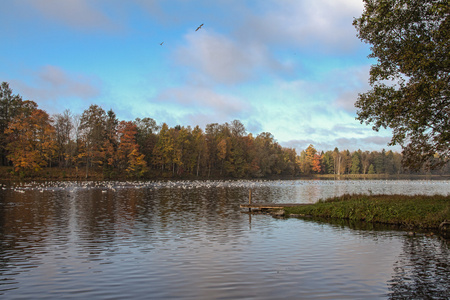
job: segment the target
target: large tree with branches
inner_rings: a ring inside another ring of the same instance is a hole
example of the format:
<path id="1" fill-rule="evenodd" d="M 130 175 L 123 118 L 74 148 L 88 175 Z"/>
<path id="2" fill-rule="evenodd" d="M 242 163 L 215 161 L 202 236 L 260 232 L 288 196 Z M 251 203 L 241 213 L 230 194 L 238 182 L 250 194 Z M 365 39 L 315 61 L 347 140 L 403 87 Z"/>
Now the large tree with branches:
<path id="1" fill-rule="evenodd" d="M 358 32 L 358 38 L 371 45 L 371 53 L 368 57 L 376 59 L 376 64 L 372 65 L 370 72 L 370 80 L 371 90 L 360 95 L 355 105 L 357 109 L 357 119 L 368 124 L 372 124 L 374 130 L 390 127 L 394 132 L 390 145 L 402 145 L 404 157 L 404 165 L 412 169 L 418 169 L 424 166 L 434 168 L 448 161 L 450 152 L 450 126 L 449 122 L 450 110 L 450 0 L 364 0 L 364 10 L 362 15 L 353 22 Z"/>

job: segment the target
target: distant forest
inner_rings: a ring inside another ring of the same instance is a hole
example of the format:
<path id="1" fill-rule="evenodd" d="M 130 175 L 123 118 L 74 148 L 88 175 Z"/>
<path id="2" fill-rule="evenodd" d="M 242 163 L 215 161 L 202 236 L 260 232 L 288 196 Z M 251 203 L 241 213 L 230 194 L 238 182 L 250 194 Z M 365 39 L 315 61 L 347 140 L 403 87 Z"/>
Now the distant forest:
<path id="1" fill-rule="evenodd" d="M 318 152 L 312 144 L 298 154 L 295 149 L 280 146 L 272 134 L 268 132 L 261 133 L 256 136 L 246 132 L 245 126 L 238 120 L 223 124 L 209 123 L 204 130 L 197 126 L 193 128 L 179 125 L 170 128 L 165 122 L 160 125 L 152 118 L 137 118 L 133 121 L 120 121 L 112 110 L 106 111 L 97 105 L 92 105 L 80 115 L 74 115 L 68 109 L 62 113 L 51 116 L 34 102 L 28 100 L 24 101 L 19 95 L 13 95 L 8 83 L 2 82 L 0 90 L 0 165 L 11 167 L 12 172 L 21 176 L 37 176 L 46 168 L 55 168 L 82 171 L 87 178 L 91 172 L 101 172 L 104 178 L 158 178 L 179 177 L 220 178 L 263 178 L 277 176 L 296 176 L 316 174 L 412 174 L 401 166 L 402 154 L 385 150 L 378 152 L 340 150 L 336 148 L 332 151 Z M 450 165 L 448 164 L 432 174 L 450 174 Z M 430 170 L 421 170 L 418 174 L 431 174 Z"/>

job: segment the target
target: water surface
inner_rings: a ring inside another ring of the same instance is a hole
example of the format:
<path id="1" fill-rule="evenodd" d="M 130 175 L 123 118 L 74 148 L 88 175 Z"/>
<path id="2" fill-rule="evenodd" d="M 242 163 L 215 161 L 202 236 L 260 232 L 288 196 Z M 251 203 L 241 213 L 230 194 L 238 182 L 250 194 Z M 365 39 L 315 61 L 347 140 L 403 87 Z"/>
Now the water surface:
<path id="1" fill-rule="evenodd" d="M 248 189 L 252 188 L 254 201 L 285 203 L 289 202 L 310 203 L 322 198 L 349 193 L 450 194 L 449 181 L 387 181 L 383 180 L 353 181 L 300 181 L 218 181 L 142 182 L 67 182 L 31 183 L 0 187 L 0 298 L 5 299 L 59 299 L 63 298 L 110 299 L 136 298 L 141 299 L 335 299 L 425 298 L 447 299 L 450 288 L 449 244 L 438 237 L 422 235 L 411 237 L 400 231 L 368 225 L 364 228 L 353 224 L 334 224 L 298 219 L 277 219 L 263 215 L 249 215 L 241 212 L 239 204 L 247 201 Z"/>

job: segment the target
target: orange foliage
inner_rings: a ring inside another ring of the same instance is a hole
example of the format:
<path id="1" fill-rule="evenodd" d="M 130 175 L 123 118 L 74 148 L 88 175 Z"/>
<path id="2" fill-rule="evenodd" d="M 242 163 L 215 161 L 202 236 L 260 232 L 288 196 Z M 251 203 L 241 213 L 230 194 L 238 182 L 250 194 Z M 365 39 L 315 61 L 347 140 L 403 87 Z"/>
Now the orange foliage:
<path id="1" fill-rule="evenodd" d="M 11 121 L 5 133 L 9 135 L 9 142 L 7 146 L 9 153 L 8 157 L 12 162 L 16 172 L 25 171 L 37 172 L 50 161 L 56 150 L 56 144 L 53 136 L 55 132 L 48 114 L 44 110 L 36 109 L 29 114 L 23 113 L 19 115 Z"/>

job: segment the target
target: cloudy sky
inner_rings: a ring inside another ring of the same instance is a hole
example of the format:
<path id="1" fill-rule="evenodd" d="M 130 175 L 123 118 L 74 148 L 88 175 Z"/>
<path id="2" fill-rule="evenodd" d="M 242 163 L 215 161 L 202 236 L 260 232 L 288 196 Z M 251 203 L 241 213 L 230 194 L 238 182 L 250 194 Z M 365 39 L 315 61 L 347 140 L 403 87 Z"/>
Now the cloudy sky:
<path id="1" fill-rule="evenodd" d="M 351 21 L 363 12 L 363 2 L 358 0 L 97 0 L 17 0 L 2 2 L 0 13 L 0 81 L 8 81 L 14 93 L 38 103 L 39 107 L 52 114 L 69 109 L 75 114 L 80 114 L 92 104 L 100 105 L 105 110 L 112 109 L 121 120 L 133 120 L 138 117 L 151 117 L 161 124 L 190 126 L 229 122 L 239 119 L 250 133 L 270 132 L 281 145 L 302 150 L 312 143 L 318 150 L 346 149 L 361 150 L 399 149 L 386 147 L 392 133 L 388 130 L 377 132 L 356 120 L 356 110 L 353 105 L 359 93 L 367 91 L 370 65 L 375 62 L 368 59 L 369 47 L 358 39 Z"/>

